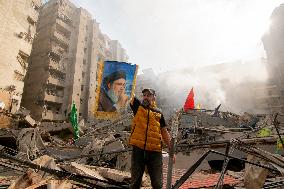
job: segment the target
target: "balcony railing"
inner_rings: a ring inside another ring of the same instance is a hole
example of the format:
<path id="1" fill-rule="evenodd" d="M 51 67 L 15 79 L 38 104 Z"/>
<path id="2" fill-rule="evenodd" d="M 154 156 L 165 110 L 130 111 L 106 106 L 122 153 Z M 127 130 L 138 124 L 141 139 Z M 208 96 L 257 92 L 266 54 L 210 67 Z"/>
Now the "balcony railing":
<path id="1" fill-rule="evenodd" d="M 65 85 L 65 81 L 63 79 L 59 79 L 55 78 L 50 75 L 49 75 L 48 79 L 48 83 L 58 86 L 64 87 Z"/>
<path id="2" fill-rule="evenodd" d="M 44 100 L 46 101 L 58 103 L 63 103 L 63 98 L 61 97 L 49 94 L 46 92 L 45 91 L 45 96 Z"/>
<path id="3" fill-rule="evenodd" d="M 70 40 L 63 35 L 56 31 L 55 31 L 53 35 L 54 37 L 57 41 L 56 42 L 63 45 L 63 46 L 68 47 L 69 41 Z"/>
<path id="4" fill-rule="evenodd" d="M 54 69 L 59 71 L 65 73 L 66 69 L 65 68 L 62 64 L 63 63 L 58 62 L 60 63 L 54 61 L 51 59 L 49 59 L 49 66 Z"/>
<path id="5" fill-rule="evenodd" d="M 46 110 L 48 111 L 42 113 L 42 119 L 45 120 L 65 120 L 65 118 L 62 114 L 56 113 L 50 110 Z"/>
<path id="6" fill-rule="evenodd" d="M 67 50 L 60 46 L 55 43 L 52 43 L 51 47 L 52 51 L 53 52 L 60 56 L 62 59 L 62 57 L 66 57 L 67 55 Z"/>
<path id="7" fill-rule="evenodd" d="M 60 25 L 66 29 L 70 31 L 72 30 L 72 26 L 68 24 L 61 20 L 62 19 L 57 18 L 56 21 L 56 23 Z"/>
<path id="8" fill-rule="evenodd" d="M 30 18 L 32 22 L 36 23 L 38 19 L 39 15 L 39 14 L 34 8 L 30 8 L 28 14 L 29 20 Z"/>
<path id="9" fill-rule="evenodd" d="M 18 56 L 16 57 L 21 66 L 26 70 L 27 68 L 27 63 L 20 55 L 16 55 Z"/>

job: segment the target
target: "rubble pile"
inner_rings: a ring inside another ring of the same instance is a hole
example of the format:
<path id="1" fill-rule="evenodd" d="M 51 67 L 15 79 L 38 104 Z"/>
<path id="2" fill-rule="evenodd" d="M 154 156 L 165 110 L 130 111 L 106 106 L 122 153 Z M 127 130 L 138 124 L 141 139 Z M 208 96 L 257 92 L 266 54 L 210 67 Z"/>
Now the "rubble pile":
<path id="1" fill-rule="evenodd" d="M 245 112 L 243 115 L 239 115 L 228 112 L 218 112 L 218 114 L 213 114 L 209 112 L 199 111 L 189 111 L 187 112 L 181 112 L 179 119 L 179 129 L 177 141 L 177 147 L 182 151 L 186 150 L 183 148 L 195 148 L 201 146 L 198 144 L 203 144 L 202 147 L 206 144 L 211 147 L 220 145 L 220 143 L 226 143 L 226 141 L 237 138 L 247 142 L 248 143 L 254 143 L 258 141 L 264 141 L 265 138 L 267 143 L 271 143 L 276 141 L 278 137 L 275 125 L 275 123 L 280 124 L 279 120 L 281 119 L 278 114 L 278 120 L 274 120 L 276 115 L 253 115 Z M 277 128 L 281 134 L 284 132 L 282 127 Z"/>
<path id="2" fill-rule="evenodd" d="M 122 115 L 119 119 L 108 121 L 97 121 L 94 126 L 88 125 L 80 121 L 80 131 L 81 137 L 75 141 L 72 140 L 72 128 L 69 123 L 44 122 L 33 124 L 24 120 L 26 116 L 30 117 L 28 113 L 18 113 L 15 126 L 1 130 L 2 136 L 6 136 L 9 132 L 9 136 L 15 140 L 16 149 L 9 148 L 5 146 L 1 146 L 1 151 L 4 155 L 0 157 L 7 162 L 0 164 L 16 172 L 20 177 L 11 184 L 10 188 L 34 188 L 44 186 L 55 188 L 71 188 L 83 186 L 83 188 L 96 186 L 99 188 L 125 188 L 130 182 L 130 151 L 127 145 L 127 140 L 131 127 L 132 113 Z M 148 187 L 151 185 L 148 176 L 143 176 L 143 186 Z M 26 124 L 19 124 L 22 120 Z"/>
<path id="3" fill-rule="evenodd" d="M 277 187 L 283 185 L 282 181 L 283 177 L 284 159 L 282 156 L 284 143 L 281 136 L 284 134 L 283 129 L 283 115 L 278 114 L 268 115 L 254 115 L 247 113 L 240 115 L 227 112 L 200 111 L 192 110 L 194 111 L 180 112 L 179 117 L 179 130 L 177 138 L 177 143 L 176 147 L 178 151 L 190 156 L 196 153 L 200 153 L 199 149 L 202 149 L 204 153 L 200 157 L 186 172 L 176 183 L 173 188 L 183 187 L 182 183 L 189 185 L 188 180 L 196 169 L 203 161 L 207 160 L 211 168 L 216 171 L 217 163 L 220 174 L 218 181 L 214 184 L 214 188 L 223 185 L 224 177 L 230 174 L 241 182 L 234 184 L 235 188 L 263 188 Z M 233 168 L 235 172 L 229 170 Z"/>
<path id="4" fill-rule="evenodd" d="M 5 169 L 13 170 L 15 180 L 9 184 L 11 188 L 33 188 L 44 186 L 51 188 L 128 188 L 130 181 L 130 149 L 127 143 L 131 128 L 132 113 L 126 113 L 113 120 L 86 122 L 80 120 L 80 138 L 74 142 L 72 126 L 67 122 L 35 122 L 29 115 L 29 111 L 23 109 L 16 114 L 7 115 L 13 118 L 15 124 L 12 127 L 0 130 L 0 151 L 1 158 L 0 165 Z M 255 188 L 268 187 L 284 184 L 282 175 L 284 168 L 284 160 L 281 155 L 283 150 L 283 142 L 281 138 L 283 134 L 283 116 L 278 114 L 272 115 L 254 115 L 247 113 L 240 115 L 228 112 L 197 110 L 175 113 L 175 124 L 179 126 L 176 141 L 176 152 L 180 152 L 190 157 L 197 151 L 200 158 L 187 170 L 183 172 L 183 176 L 175 180 L 174 188 L 184 187 L 191 188 L 195 187 L 196 176 L 208 179 L 214 178 L 212 183 L 198 182 L 198 186 L 210 188 L 228 184 L 232 187 L 245 188 Z M 202 161 L 208 161 L 213 172 L 195 171 Z M 151 183 L 146 173 L 143 178 L 143 187 L 149 187 Z M 232 160 L 242 161 L 237 170 L 232 169 Z M 211 164 L 217 160 L 222 162 L 217 170 Z M 256 177 L 260 181 L 253 181 Z M 170 124 L 168 129 L 173 129 Z M 204 153 L 200 154 L 200 148 Z M 3 186 L 8 184 L 4 182 Z"/>

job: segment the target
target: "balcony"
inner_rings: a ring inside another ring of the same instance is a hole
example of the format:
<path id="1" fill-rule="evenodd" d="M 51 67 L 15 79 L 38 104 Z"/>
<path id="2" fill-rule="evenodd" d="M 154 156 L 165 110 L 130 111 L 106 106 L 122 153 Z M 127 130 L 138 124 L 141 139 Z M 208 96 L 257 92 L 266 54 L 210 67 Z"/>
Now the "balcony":
<path id="1" fill-rule="evenodd" d="M 39 15 L 39 14 L 34 8 L 30 8 L 28 14 L 28 21 L 34 24 L 37 22 Z"/>
<path id="2" fill-rule="evenodd" d="M 51 59 L 49 59 L 49 66 L 53 69 L 57 70 L 63 73 L 65 73 L 66 69 L 65 68 L 62 64 L 63 63 L 60 63 L 56 62 Z"/>
<path id="3" fill-rule="evenodd" d="M 62 114 L 56 113 L 50 110 L 47 110 L 45 114 L 45 112 L 42 113 L 42 119 L 45 120 L 65 120 L 65 118 Z"/>
<path id="4" fill-rule="evenodd" d="M 49 74 L 48 81 L 47 82 L 54 85 L 64 87 L 65 85 L 65 81 L 64 80 L 55 78 L 50 75 Z"/>
<path id="5" fill-rule="evenodd" d="M 67 57 L 67 50 L 64 48 L 63 48 L 55 43 L 52 43 L 51 47 L 51 51 L 60 56 L 62 60 L 62 57 Z"/>
<path id="6" fill-rule="evenodd" d="M 45 91 L 45 96 L 44 100 L 46 101 L 53 102 L 61 104 L 63 103 L 63 98 L 61 97 L 49 94 L 46 92 Z"/>
<path id="7" fill-rule="evenodd" d="M 55 38 L 55 42 L 56 42 L 61 45 L 67 48 L 69 43 L 69 39 L 67 38 L 63 35 L 56 31 L 53 33 L 53 37 Z"/>
<path id="8" fill-rule="evenodd" d="M 61 20 L 62 19 L 57 18 L 56 21 L 56 23 L 63 27 L 69 31 L 73 30 L 72 29 L 72 26 L 68 24 Z"/>

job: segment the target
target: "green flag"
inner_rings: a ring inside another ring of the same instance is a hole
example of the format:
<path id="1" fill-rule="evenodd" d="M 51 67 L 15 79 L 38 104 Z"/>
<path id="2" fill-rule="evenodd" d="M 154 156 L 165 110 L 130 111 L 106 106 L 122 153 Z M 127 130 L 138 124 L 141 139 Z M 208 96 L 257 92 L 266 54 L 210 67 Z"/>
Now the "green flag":
<path id="1" fill-rule="evenodd" d="M 79 130 L 78 119 L 76 106 L 74 102 L 74 100 L 71 107 L 70 120 L 70 121 L 72 125 L 74 132 L 74 140 L 76 141 L 79 137 Z"/>

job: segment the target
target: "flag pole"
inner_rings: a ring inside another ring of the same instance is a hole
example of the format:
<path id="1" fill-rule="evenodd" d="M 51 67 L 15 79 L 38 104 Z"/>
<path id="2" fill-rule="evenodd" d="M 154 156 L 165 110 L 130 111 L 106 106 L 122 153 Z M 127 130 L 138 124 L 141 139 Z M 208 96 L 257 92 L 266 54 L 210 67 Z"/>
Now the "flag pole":
<path id="1" fill-rule="evenodd" d="M 179 120 L 180 111 L 177 111 L 175 115 L 175 116 L 172 121 L 171 132 L 172 138 L 171 138 L 169 154 L 168 167 L 167 178 L 166 189 L 170 189 L 171 188 L 172 180 L 173 162 L 174 164 L 173 159 L 175 151 L 175 145 L 178 132 Z"/>

